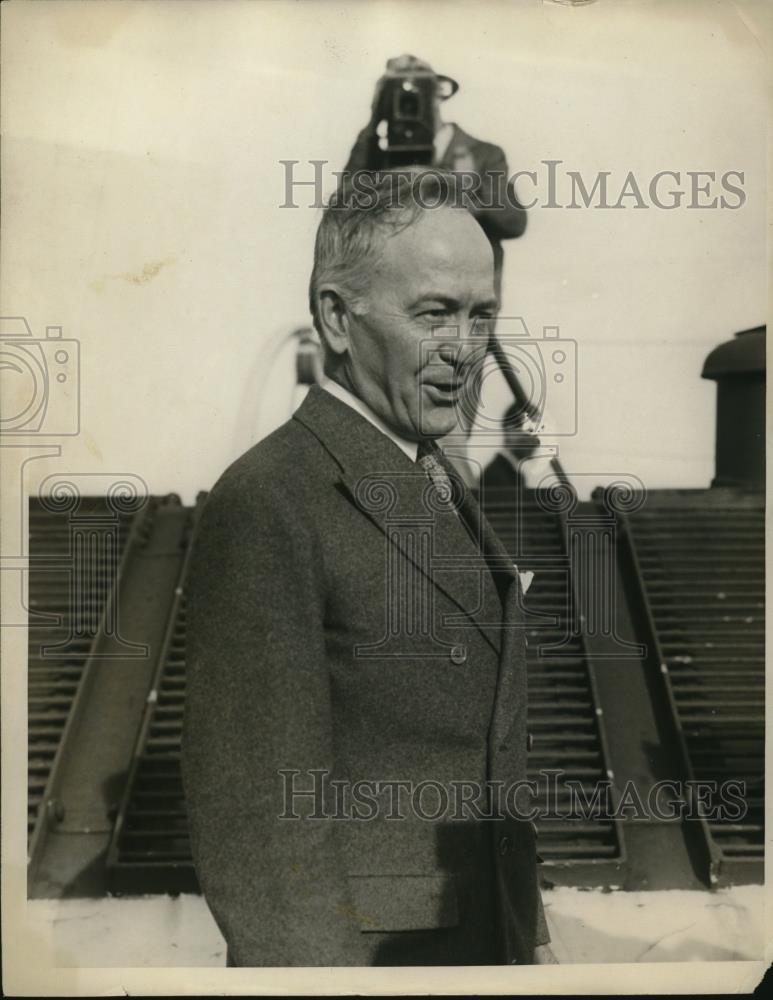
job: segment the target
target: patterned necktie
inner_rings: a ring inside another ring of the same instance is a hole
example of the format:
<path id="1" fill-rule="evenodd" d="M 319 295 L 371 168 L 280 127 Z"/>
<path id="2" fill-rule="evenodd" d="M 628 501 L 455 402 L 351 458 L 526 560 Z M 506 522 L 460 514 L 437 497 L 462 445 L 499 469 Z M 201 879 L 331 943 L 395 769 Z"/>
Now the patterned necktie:
<path id="1" fill-rule="evenodd" d="M 424 440 L 419 443 L 416 460 L 434 484 L 440 501 L 449 506 L 453 506 L 454 491 L 450 477 L 438 458 L 438 448 L 434 442 Z"/>
<path id="2" fill-rule="evenodd" d="M 470 493 L 462 485 L 457 475 L 452 480 L 440 459 L 441 451 L 433 441 L 423 441 L 419 444 L 416 460 L 434 484 L 438 500 L 442 506 L 456 514 L 459 523 L 477 555 L 483 557 L 485 566 L 492 579 L 500 601 L 500 613 L 504 605 L 503 591 L 499 573 L 489 565 L 482 542 L 480 516 L 480 511 Z"/>

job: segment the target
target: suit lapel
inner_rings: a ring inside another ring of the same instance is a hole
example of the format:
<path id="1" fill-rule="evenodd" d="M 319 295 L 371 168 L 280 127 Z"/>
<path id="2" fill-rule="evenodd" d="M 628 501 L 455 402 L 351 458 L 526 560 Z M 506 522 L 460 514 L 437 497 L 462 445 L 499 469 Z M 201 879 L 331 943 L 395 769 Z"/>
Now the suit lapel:
<path id="1" fill-rule="evenodd" d="M 394 443 L 354 410 L 318 386 L 312 386 L 294 417 L 311 431 L 335 459 L 340 469 L 340 485 L 354 505 L 379 528 L 393 545 L 459 608 L 461 614 L 440 624 L 461 626 L 472 620 L 499 655 L 501 647 L 501 607 L 486 561 L 454 511 L 444 509 L 434 501 L 434 487 L 422 469 L 410 460 Z M 447 471 L 462 495 L 462 506 L 474 505 L 481 520 L 480 508 L 461 482 L 460 477 L 445 461 Z M 496 537 L 487 525 L 480 536 L 488 546 L 495 546 Z"/>
<path id="2" fill-rule="evenodd" d="M 492 755 L 506 738 L 526 703 L 526 674 L 525 670 L 526 640 L 524 623 L 523 594 L 515 564 L 471 492 L 466 487 L 460 510 L 476 538 L 490 568 L 496 579 L 502 606 L 502 616 L 499 630 L 501 650 L 495 702 L 488 735 L 490 751 Z M 439 457 L 449 471 L 451 467 L 447 458 L 441 453 Z"/>
<path id="3" fill-rule="evenodd" d="M 459 509 L 463 519 L 476 543 L 484 555 L 489 569 L 500 578 L 498 584 L 503 608 L 506 604 L 508 588 L 518 578 L 514 562 L 486 517 L 472 492 L 462 483 L 449 460 L 443 453 L 439 451 L 439 458 L 449 475 L 458 477 L 463 492 Z"/>

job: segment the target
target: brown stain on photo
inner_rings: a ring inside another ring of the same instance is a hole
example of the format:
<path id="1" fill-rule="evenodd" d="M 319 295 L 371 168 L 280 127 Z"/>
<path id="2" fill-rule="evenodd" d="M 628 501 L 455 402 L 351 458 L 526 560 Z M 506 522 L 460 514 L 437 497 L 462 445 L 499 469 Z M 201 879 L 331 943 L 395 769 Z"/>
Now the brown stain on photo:
<path id="1" fill-rule="evenodd" d="M 96 292 L 103 292 L 106 280 L 120 280 L 139 286 L 146 285 L 160 273 L 162 269 L 175 263 L 175 258 L 171 257 L 148 262 L 137 272 L 125 272 L 118 274 L 106 274 L 90 283 L 90 287 Z"/>
<path id="2" fill-rule="evenodd" d="M 87 449 L 92 455 L 101 461 L 103 461 L 103 456 L 94 437 L 86 430 L 84 433 L 84 442 Z"/>
<path id="3" fill-rule="evenodd" d="M 127 272 L 120 275 L 114 276 L 122 279 L 137 285 L 142 285 L 147 283 L 157 276 L 164 267 L 174 263 L 174 257 L 146 263 L 140 271 L 136 273 Z"/>

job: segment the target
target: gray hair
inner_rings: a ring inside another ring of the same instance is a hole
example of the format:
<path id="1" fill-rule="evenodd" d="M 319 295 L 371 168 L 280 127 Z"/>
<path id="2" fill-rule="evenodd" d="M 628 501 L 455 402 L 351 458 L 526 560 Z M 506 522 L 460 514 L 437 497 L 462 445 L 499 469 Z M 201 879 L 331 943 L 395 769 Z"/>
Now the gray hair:
<path id="1" fill-rule="evenodd" d="M 413 224 L 421 212 L 439 207 L 461 207 L 454 175 L 443 170 L 406 168 L 401 171 L 374 172 L 360 171 L 343 175 L 342 182 L 325 207 L 316 235 L 313 266 L 309 288 L 309 305 L 315 329 L 321 333 L 317 304 L 317 295 L 321 284 L 334 283 L 348 297 L 350 306 L 357 308 L 368 286 L 372 266 L 379 258 L 386 236 Z"/>

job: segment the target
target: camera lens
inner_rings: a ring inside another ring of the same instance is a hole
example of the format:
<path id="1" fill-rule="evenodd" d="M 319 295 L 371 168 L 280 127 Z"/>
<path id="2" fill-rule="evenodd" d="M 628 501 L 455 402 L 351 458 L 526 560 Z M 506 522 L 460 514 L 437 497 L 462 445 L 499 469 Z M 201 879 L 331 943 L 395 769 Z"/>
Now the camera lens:
<path id="1" fill-rule="evenodd" d="M 398 111 L 400 117 L 407 118 L 417 118 L 419 113 L 420 101 L 418 94 L 409 92 L 403 92 L 399 94 Z"/>

